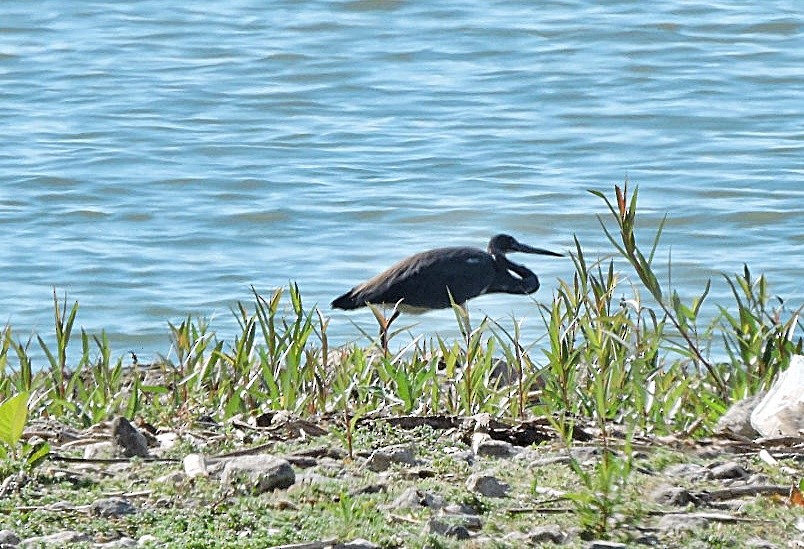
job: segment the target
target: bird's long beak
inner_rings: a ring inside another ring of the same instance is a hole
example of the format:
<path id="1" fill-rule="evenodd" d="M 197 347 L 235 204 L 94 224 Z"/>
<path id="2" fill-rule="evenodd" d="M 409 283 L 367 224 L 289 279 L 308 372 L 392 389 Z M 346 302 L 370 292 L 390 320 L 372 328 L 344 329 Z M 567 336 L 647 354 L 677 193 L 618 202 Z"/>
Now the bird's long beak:
<path id="1" fill-rule="evenodd" d="M 563 254 L 558 253 L 543 249 L 529 246 L 521 243 L 517 242 L 509 251 L 514 252 L 518 252 L 534 254 L 554 256 L 559 257 L 563 257 Z"/>

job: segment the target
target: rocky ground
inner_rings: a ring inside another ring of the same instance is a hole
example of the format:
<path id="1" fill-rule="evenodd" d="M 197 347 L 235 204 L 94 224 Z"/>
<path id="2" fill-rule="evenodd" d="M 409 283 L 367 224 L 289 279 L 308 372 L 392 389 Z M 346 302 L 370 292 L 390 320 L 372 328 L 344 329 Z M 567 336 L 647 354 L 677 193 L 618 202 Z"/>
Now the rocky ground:
<path id="1" fill-rule="evenodd" d="M 547 546 L 570 547 L 804 547 L 804 506 L 793 485 L 803 477 L 804 439 L 748 440 L 735 435 L 700 441 L 635 436 L 629 454 L 616 432 L 606 433 L 617 464 L 630 463 L 630 470 L 604 482 L 602 434 L 589 427 L 577 427 L 570 451 L 545 420 L 506 424 L 485 416 L 368 418 L 356 421 L 351 458 L 345 424 L 338 418 L 299 419 L 281 412 L 221 425 L 199 416 L 185 429 L 161 430 L 144 423 L 133 425 L 122 417 L 81 431 L 48 419 L 31 422 L 24 435 L 31 441 L 46 440 L 51 444 L 50 458 L 30 472 L 9 471 L 0 489 L 2 508 L 0 547 L 84 546 L 93 547 L 171 546 L 180 547 L 499 547 Z M 601 529 L 590 528 L 603 512 L 611 512 Z"/>

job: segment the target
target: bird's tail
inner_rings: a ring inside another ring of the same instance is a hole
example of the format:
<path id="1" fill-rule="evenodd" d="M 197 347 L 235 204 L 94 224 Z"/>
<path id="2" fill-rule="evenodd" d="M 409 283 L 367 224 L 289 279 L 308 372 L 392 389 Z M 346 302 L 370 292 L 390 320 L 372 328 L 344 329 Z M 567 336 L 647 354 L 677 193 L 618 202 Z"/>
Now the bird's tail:
<path id="1" fill-rule="evenodd" d="M 365 303 L 357 299 L 355 294 L 351 290 L 333 300 L 330 305 L 334 308 L 349 310 L 356 309 L 364 306 Z"/>

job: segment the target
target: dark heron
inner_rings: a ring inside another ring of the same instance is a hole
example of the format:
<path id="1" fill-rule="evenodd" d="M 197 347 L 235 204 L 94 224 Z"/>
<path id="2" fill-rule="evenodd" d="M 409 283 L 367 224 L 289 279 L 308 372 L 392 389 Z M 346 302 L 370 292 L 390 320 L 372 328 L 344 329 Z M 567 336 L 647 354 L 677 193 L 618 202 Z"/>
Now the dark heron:
<path id="1" fill-rule="evenodd" d="M 368 304 L 385 305 L 399 304 L 399 309 L 410 312 L 423 312 L 427 310 L 447 308 L 453 303 L 463 306 L 470 299 L 486 293 L 530 294 L 538 290 L 540 284 L 537 275 L 525 267 L 509 260 L 505 253 L 518 252 L 562 257 L 561 254 L 519 243 L 514 237 L 501 233 L 490 240 L 487 251 L 469 247 L 451 247 L 435 249 L 416 254 L 400 261 L 382 273 L 359 285 L 332 301 L 332 307 L 349 310 L 362 307 Z"/>

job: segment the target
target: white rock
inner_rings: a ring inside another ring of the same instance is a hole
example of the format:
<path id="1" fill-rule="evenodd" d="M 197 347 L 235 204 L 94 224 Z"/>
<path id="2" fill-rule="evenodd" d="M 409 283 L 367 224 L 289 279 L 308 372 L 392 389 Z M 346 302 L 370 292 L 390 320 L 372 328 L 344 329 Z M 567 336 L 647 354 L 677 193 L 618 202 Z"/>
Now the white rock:
<path id="1" fill-rule="evenodd" d="M 141 547 L 151 545 L 157 545 L 161 543 L 157 537 L 150 534 L 146 534 L 139 537 L 137 541 L 137 545 Z"/>
<path id="2" fill-rule="evenodd" d="M 90 537 L 82 532 L 72 531 L 68 530 L 48 535 L 29 538 L 22 541 L 19 546 L 23 548 L 36 548 L 49 545 L 63 547 L 69 544 L 72 544 L 91 541 Z"/>
<path id="3" fill-rule="evenodd" d="M 84 460 L 103 459 L 109 459 L 118 457 L 119 453 L 116 445 L 108 441 L 100 442 L 87 445 L 84 449 Z"/>
<path id="4" fill-rule="evenodd" d="M 804 430 L 804 356 L 796 355 L 791 359 L 789 368 L 779 374 L 768 392 L 754 409 L 751 415 L 751 426 L 764 437 L 791 436 L 799 436 Z"/>
<path id="5" fill-rule="evenodd" d="M 202 454 L 192 453 L 184 457 L 183 462 L 184 471 L 188 478 L 192 479 L 201 476 L 207 477 L 208 475 L 206 460 Z"/>

